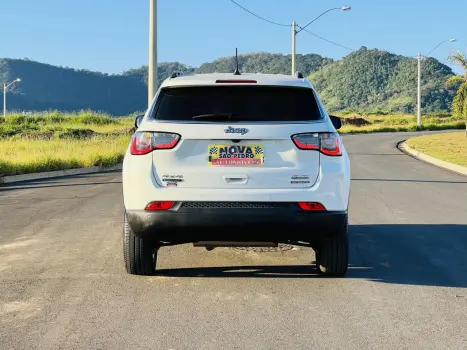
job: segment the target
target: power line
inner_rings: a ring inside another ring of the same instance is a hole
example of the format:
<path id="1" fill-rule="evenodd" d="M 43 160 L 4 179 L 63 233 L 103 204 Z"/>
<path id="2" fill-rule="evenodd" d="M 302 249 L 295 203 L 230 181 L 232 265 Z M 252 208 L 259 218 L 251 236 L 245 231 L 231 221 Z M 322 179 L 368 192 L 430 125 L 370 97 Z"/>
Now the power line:
<path id="1" fill-rule="evenodd" d="M 275 22 L 260 16 L 247 9 L 235 1 L 233 0 L 229 0 L 233 3 L 240 8 L 252 15 L 262 20 L 275 25 L 285 27 L 291 27 L 291 25 Z M 301 29 L 300 30 L 300 31 L 304 31 L 320 39 L 332 44 L 351 51 L 355 51 L 352 49 L 347 47 L 327 39 L 320 36 L 309 31 L 304 27 L 296 26 Z"/>
<path id="2" fill-rule="evenodd" d="M 336 8 L 332 8 L 324 12 L 320 15 L 307 24 L 302 28 L 301 29 L 300 31 L 303 30 L 320 18 L 326 14 L 327 13 L 334 10 L 343 9 L 338 7 Z"/>
<path id="3" fill-rule="evenodd" d="M 299 26 L 298 27 L 302 30 L 300 31 L 304 31 L 320 39 L 339 47 L 346 49 L 350 51 L 354 51 L 354 49 L 347 47 L 332 41 L 322 37 L 314 33 L 313 33 L 306 29 Z"/>
<path id="4" fill-rule="evenodd" d="M 269 23 L 279 26 L 286 27 L 291 27 L 291 25 L 287 24 L 283 24 L 272 21 L 262 17 L 252 12 L 239 4 L 235 1 L 233 0 L 229 0 L 233 3 L 245 11 L 258 18 Z"/>

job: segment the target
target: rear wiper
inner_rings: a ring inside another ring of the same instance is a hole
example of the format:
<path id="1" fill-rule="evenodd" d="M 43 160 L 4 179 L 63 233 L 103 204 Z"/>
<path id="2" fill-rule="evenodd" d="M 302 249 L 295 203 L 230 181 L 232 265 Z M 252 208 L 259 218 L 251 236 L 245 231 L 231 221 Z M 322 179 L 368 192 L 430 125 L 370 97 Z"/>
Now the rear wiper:
<path id="1" fill-rule="evenodd" d="M 234 122 L 239 121 L 239 119 L 235 117 L 233 113 L 214 113 L 210 114 L 205 114 L 193 116 L 192 119 L 196 120 L 217 121 L 229 121 Z"/>

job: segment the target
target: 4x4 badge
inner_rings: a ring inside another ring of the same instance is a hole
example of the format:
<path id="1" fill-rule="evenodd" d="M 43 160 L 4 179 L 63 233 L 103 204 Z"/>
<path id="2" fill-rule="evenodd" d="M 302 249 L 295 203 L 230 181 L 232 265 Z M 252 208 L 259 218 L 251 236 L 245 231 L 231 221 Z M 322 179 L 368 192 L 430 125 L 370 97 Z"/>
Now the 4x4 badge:
<path id="1" fill-rule="evenodd" d="M 249 132 L 249 130 L 245 128 L 232 128 L 230 125 L 228 128 L 224 130 L 226 134 L 227 133 L 232 133 L 244 135 Z"/>

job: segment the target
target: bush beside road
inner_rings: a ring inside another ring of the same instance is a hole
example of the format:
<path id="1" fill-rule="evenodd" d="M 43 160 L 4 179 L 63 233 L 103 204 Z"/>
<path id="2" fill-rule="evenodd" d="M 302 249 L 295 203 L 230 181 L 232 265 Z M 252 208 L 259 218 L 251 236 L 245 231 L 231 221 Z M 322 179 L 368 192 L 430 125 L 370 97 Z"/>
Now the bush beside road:
<path id="1" fill-rule="evenodd" d="M 447 133 L 428 135 L 412 138 L 407 141 L 407 145 L 411 148 L 415 150 L 438 159 L 462 166 L 467 166 L 467 138 L 465 132 L 453 132 L 451 133 Z"/>
<path id="2" fill-rule="evenodd" d="M 95 166 L 115 166 L 121 162 L 132 134 L 135 116 L 117 118 L 90 111 L 72 114 L 66 114 L 54 111 L 53 112 L 33 113 L 28 115 L 16 114 L 9 115 L 6 119 L 0 117 L 0 176 L 7 176 Z M 413 131 L 417 129 L 415 116 L 409 115 L 364 115 L 351 114 L 343 116 L 343 126 L 339 133 L 359 133 L 382 132 Z M 465 129 L 465 120 L 446 116 L 423 116 L 423 130 Z"/>

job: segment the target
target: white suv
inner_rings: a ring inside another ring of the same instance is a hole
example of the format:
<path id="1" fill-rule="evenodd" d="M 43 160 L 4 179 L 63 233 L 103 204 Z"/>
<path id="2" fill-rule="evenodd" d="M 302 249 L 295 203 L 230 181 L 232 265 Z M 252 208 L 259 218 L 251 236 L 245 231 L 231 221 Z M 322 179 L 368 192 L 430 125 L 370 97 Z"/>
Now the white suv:
<path id="1" fill-rule="evenodd" d="M 276 246 L 281 243 L 310 247 L 315 251 L 318 270 L 325 275 L 344 276 L 348 265 L 348 208 L 350 184 L 350 165 L 348 156 L 340 136 L 336 131 L 341 125 L 339 118 L 328 115 L 311 83 L 300 74 L 296 76 L 234 73 L 181 76 L 176 74 L 164 81 L 145 115 L 136 121 L 137 128 L 124 159 L 122 176 L 125 213 L 124 218 L 124 259 L 128 273 L 140 275 L 154 274 L 159 247 L 189 243 L 209 249 L 222 246 Z"/>

